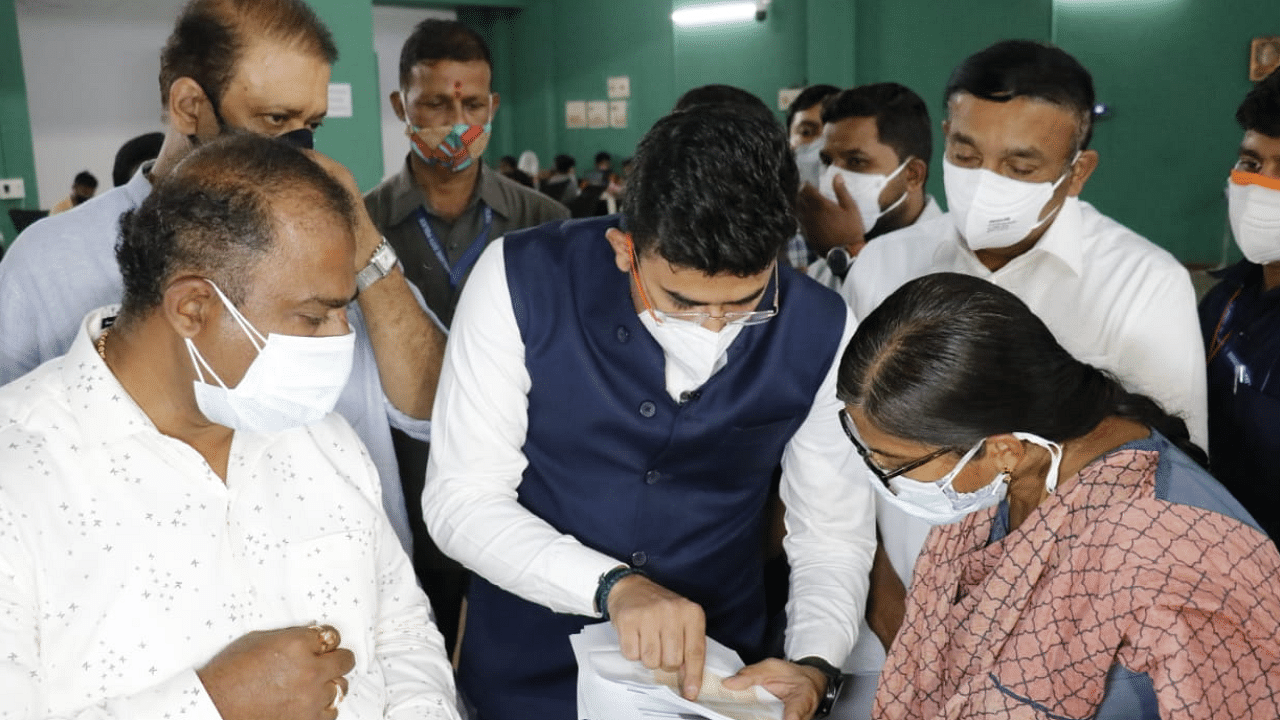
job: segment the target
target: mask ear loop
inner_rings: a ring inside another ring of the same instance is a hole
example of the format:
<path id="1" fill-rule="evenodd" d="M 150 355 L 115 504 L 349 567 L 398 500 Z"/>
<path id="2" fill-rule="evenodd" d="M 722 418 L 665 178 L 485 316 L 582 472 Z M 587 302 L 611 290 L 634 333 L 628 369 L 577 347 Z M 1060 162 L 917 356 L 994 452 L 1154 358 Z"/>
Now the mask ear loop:
<path id="1" fill-rule="evenodd" d="M 906 199 L 909 193 L 909 189 L 904 189 L 903 193 L 890 206 L 879 212 L 877 216 L 877 220 L 900 206 Z M 886 184 L 897 176 L 907 165 L 914 157 L 908 156 L 901 165 L 886 177 Z M 870 227 L 863 230 L 870 230 Z"/>
<path id="2" fill-rule="evenodd" d="M 205 378 L 204 373 L 201 369 L 201 365 L 217 383 L 221 387 L 226 391 L 227 387 L 199 352 L 190 338 L 184 338 L 185 345 L 191 358 L 199 379 L 201 383 L 208 384 Z"/>
<path id="3" fill-rule="evenodd" d="M 261 352 L 267 341 L 266 337 L 256 330 L 212 280 L 204 278 L 213 288 L 227 310 L 247 335 L 257 351 Z"/>
<path id="4" fill-rule="evenodd" d="M 1050 191 L 1055 193 L 1057 189 L 1071 173 L 1071 170 L 1082 154 L 1082 150 L 1077 150 L 1071 161 L 1064 172 L 1053 184 Z M 1065 205 L 1066 198 L 1063 202 L 1052 212 L 1034 225 L 1031 229 L 1032 232 L 1051 222 Z"/>
<path id="5" fill-rule="evenodd" d="M 1058 484 L 1060 467 L 1063 454 L 1063 449 L 1060 444 L 1045 439 L 1033 434 L 1028 433 L 1014 432 L 1014 437 L 1043 447 L 1051 454 L 1051 461 L 1048 474 L 1045 480 L 1045 489 L 1050 494 L 1054 493 Z"/>

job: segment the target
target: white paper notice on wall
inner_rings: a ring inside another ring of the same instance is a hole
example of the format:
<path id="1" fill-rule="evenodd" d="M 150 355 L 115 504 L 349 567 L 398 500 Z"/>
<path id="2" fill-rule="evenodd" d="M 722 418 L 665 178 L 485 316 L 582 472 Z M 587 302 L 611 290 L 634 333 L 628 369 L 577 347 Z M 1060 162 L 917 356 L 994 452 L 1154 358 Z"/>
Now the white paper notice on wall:
<path id="1" fill-rule="evenodd" d="M 586 101 L 577 100 L 579 101 L 567 101 L 565 106 L 566 118 L 566 127 L 569 129 L 581 129 L 587 127 L 587 105 Z"/>
<path id="2" fill-rule="evenodd" d="M 627 127 L 628 100 L 613 100 L 609 102 L 609 126 L 612 128 L 623 129 Z"/>
<path id="3" fill-rule="evenodd" d="M 329 83 L 328 88 L 328 111 L 326 117 L 331 118 L 348 118 L 353 116 L 352 89 L 350 83 Z"/>
<path id="4" fill-rule="evenodd" d="M 606 128 L 609 124 L 609 101 L 605 100 L 599 100 L 595 101 L 588 101 L 587 106 L 587 117 L 588 127 L 593 128 Z"/>
<path id="5" fill-rule="evenodd" d="M 613 76 L 607 78 L 608 97 L 611 99 L 626 99 L 630 97 L 630 91 L 629 76 Z"/>
<path id="6" fill-rule="evenodd" d="M 804 89 L 805 88 L 781 88 L 778 93 L 778 110 L 786 111 Z"/>

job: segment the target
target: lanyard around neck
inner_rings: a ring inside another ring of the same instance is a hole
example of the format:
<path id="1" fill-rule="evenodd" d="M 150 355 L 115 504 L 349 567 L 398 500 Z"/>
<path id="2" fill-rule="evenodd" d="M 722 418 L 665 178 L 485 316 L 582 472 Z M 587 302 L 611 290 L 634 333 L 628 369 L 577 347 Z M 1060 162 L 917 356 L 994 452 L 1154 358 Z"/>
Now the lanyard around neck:
<path id="1" fill-rule="evenodd" d="M 451 288 L 456 290 L 464 277 L 477 260 L 486 245 L 493 222 L 493 211 L 488 205 L 481 202 L 484 224 L 480 232 L 463 253 L 456 265 L 450 263 L 446 252 L 430 225 L 428 216 L 422 205 L 417 208 L 416 217 L 421 230 L 430 247 L 449 277 Z"/>

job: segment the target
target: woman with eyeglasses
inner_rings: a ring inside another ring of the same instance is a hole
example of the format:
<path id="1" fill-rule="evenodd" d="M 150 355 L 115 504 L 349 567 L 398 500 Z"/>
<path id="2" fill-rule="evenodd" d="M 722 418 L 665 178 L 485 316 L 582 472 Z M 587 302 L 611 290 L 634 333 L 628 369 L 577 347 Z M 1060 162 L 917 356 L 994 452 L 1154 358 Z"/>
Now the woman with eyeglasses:
<path id="1" fill-rule="evenodd" d="M 861 324 L 840 363 L 838 392 L 846 407 L 840 418 L 887 502 L 936 525 L 915 568 L 903 625 L 889 651 L 874 701 L 876 718 L 1277 718 L 1280 711 L 1280 553 L 1239 503 L 1203 469 L 1205 454 L 1190 442 L 1185 424 L 1145 396 L 1130 393 L 1109 375 L 1072 357 L 1018 298 L 982 279 L 940 273 L 915 280 L 896 291 Z"/>

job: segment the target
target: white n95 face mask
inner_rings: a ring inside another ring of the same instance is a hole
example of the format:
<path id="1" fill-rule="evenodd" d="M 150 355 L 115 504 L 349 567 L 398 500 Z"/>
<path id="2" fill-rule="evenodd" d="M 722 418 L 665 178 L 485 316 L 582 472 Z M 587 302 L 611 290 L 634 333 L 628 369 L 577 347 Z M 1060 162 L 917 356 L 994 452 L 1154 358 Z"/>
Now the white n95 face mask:
<path id="1" fill-rule="evenodd" d="M 228 389 L 188 337 L 185 342 L 199 378 L 193 382 L 197 406 L 210 421 L 237 430 L 260 432 L 276 432 L 306 425 L 320 420 L 332 411 L 349 377 L 353 362 L 355 335 L 350 329 L 345 335 L 314 337 L 272 334 L 264 338 L 243 316 L 212 281 L 207 281 L 259 352 L 236 387 Z M 205 369 L 218 385 L 205 382 Z"/>
<path id="2" fill-rule="evenodd" d="M 944 185 L 949 210 L 953 216 L 957 230 L 972 251 L 1008 247 L 1021 241 L 1038 228 L 1052 221 L 1061 207 L 1056 208 L 1043 219 L 1038 217 L 1059 186 L 1070 174 L 1070 169 L 1081 155 L 1078 151 L 1065 172 L 1054 182 L 1033 183 L 1014 180 L 982 168 L 961 168 L 943 157 Z"/>
<path id="3" fill-rule="evenodd" d="M 668 387 L 683 390 L 691 390 L 701 386 L 727 362 L 727 350 L 744 326 L 740 324 L 727 324 L 718 332 L 703 327 L 693 322 L 669 318 L 660 324 L 649 311 L 641 311 L 639 315 L 641 323 L 652 335 L 664 352 L 666 360 L 666 377 Z"/>
<path id="4" fill-rule="evenodd" d="M 1230 225 L 1237 244 L 1246 258 L 1252 263 L 1265 264 L 1280 261 L 1280 181 L 1258 174 L 1232 170 L 1228 187 L 1228 205 Z"/>
<path id="5" fill-rule="evenodd" d="M 834 178 L 842 175 L 847 190 L 857 206 L 863 225 L 864 234 L 872 229 L 879 218 L 895 209 L 904 202 L 907 196 L 906 190 L 888 207 L 881 211 L 879 204 L 879 197 L 885 186 L 903 170 L 910 159 L 910 157 L 888 175 L 859 173 L 839 168 L 833 164 L 826 167 L 822 175 L 819 190 L 824 197 L 838 204 L 838 200 L 834 187 Z"/>
<path id="6" fill-rule="evenodd" d="M 819 185 L 822 169 L 822 164 L 820 154 L 824 146 L 824 140 L 821 137 L 805 145 L 801 146 L 794 151 L 800 182 L 809 184 L 815 187 Z"/>
<path id="7" fill-rule="evenodd" d="M 888 489 L 879 481 L 872 482 L 872 486 L 888 503 L 909 514 L 936 526 L 961 521 L 966 515 L 998 505 L 1007 494 L 1009 474 L 1002 472 L 980 489 L 967 493 L 957 492 L 952 487 L 955 478 L 983 445 L 985 438 L 973 446 L 947 475 L 936 481 L 920 481 L 904 476 L 890 478 Z M 1051 493 L 1056 489 L 1063 448 L 1059 444 L 1029 433 L 1015 432 L 1013 437 L 1047 448 L 1051 457 L 1050 466 L 1045 481 L 1046 490 Z"/>

